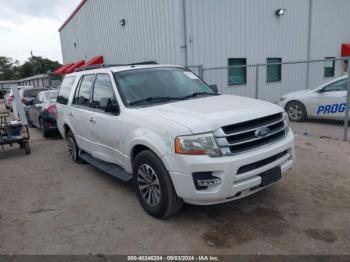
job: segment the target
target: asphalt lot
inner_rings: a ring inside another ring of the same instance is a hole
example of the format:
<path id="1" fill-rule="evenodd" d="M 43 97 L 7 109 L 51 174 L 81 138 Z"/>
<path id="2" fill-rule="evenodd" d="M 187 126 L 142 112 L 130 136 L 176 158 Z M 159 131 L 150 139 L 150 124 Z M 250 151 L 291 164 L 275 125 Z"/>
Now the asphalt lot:
<path id="1" fill-rule="evenodd" d="M 70 161 L 65 142 L 58 138 L 44 139 L 36 129 L 32 129 L 32 155 L 26 156 L 18 147 L 8 148 L 4 152 L 0 151 L 0 254 L 218 254 L 350 254 L 350 200 L 350 148 L 349 143 L 326 139 L 297 136 L 296 141 L 297 162 L 294 169 L 286 174 L 283 180 L 266 190 L 248 198 L 222 205 L 201 207 L 186 205 L 183 211 L 165 221 L 157 220 L 147 215 L 139 205 L 131 186 L 108 176 L 88 165 L 77 165 Z"/>

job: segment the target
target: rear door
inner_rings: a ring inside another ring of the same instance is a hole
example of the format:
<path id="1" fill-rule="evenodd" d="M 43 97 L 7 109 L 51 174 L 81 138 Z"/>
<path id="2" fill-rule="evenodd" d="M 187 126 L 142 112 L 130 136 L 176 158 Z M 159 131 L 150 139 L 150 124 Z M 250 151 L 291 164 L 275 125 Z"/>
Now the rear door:
<path id="1" fill-rule="evenodd" d="M 94 84 L 96 75 L 94 74 L 90 74 L 88 75 L 84 75 L 80 80 L 77 88 L 76 88 L 74 97 L 68 115 L 73 132 L 77 143 L 80 148 L 81 149 L 91 154 L 94 152 L 91 136 L 91 125 L 93 113 L 90 109 L 92 88 Z"/>
<path id="2" fill-rule="evenodd" d="M 94 151 L 93 156 L 104 161 L 116 164 L 123 166 L 123 155 L 120 150 L 123 139 L 121 129 L 121 125 L 116 95 L 111 79 L 110 74 L 97 74 L 97 75 L 93 91 L 91 107 L 93 111 L 92 121 L 90 123 L 91 136 L 92 138 Z M 116 109 L 111 112 L 111 108 Z"/>
<path id="3" fill-rule="evenodd" d="M 334 82 L 326 86 L 317 92 L 313 93 L 310 99 L 312 116 L 323 118 L 344 118 L 345 114 L 346 100 L 347 87 L 348 79 L 346 78 L 341 80 Z"/>

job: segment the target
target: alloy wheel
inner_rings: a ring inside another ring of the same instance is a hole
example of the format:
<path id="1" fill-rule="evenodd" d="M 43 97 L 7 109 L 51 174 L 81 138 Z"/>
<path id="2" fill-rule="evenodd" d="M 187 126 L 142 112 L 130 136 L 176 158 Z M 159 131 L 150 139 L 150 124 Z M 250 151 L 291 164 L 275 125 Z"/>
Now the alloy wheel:
<path id="1" fill-rule="evenodd" d="M 72 137 L 68 137 L 67 141 L 68 143 L 68 148 L 70 156 L 70 157 L 74 162 L 76 159 L 76 149 L 75 142 L 74 142 Z"/>
<path id="2" fill-rule="evenodd" d="M 147 203 L 149 205 L 152 207 L 156 207 L 159 203 L 161 198 L 161 192 L 160 185 L 158 177 L 156 173 L 151 166 L 150 166 L 146 164 L 142 164 L 138 170 L 137 175 L 138 187 L 142 197 Z"/>
<path id="3" fill-rule="evenodd" d="M 288 114 L 292 121 L 293 120 L 300 120 L 302 117 L 303 113 L 302 108 L 297 104 L 293 104 L 295 105 L 290 106 L 288 110 Z"/>

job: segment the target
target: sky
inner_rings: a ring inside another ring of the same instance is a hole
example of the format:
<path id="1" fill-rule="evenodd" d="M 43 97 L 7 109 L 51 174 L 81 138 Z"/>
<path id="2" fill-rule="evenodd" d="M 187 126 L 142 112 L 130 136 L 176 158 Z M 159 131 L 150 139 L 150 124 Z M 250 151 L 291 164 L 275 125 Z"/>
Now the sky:
<path id="1" fill-rule="evenodd" d="M 41 56 L 62 63 L 62 59 L 60 41 L 58 29 L 82 0 L 0 0 L 0 56 L 5 56 L 19 60 L 22 64 L 30 55 L 31 50 L 34 56 Z"/>

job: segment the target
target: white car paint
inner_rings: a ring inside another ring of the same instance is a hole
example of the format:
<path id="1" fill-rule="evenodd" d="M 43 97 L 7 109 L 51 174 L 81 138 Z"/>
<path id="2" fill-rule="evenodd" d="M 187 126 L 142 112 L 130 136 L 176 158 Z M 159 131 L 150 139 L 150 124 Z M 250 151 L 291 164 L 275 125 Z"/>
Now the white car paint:
<path id="1" fill-rule="evenodd" d="M 70 93 L 67 105 L 57 104 L 58 117 L 57 122 L 60 133 L 65 137 L 65 126 L 69 127 L 74 134 L 79 147 L 96 158 L 111 163 L 117 164 L 131 174 L 132 170 L 132 163 L 131 156 L 134 146 L 141 145 L 148 147 L 161 159 L 169 173 L 177 194 L 188 203 L 204 205 L 227 202 L 252 194 L 264 188 L 259 186 L 262 180 L 260 174 L 275 167 L 280 166 L 283 173 L 292 167 L 294 160 L 294 136 L 292 131 L 287 127 L 282 138 L 263 146 L 235 155 L 217 157 L 180 155 L 175 153 L 175 139 L 180 136 L 215 132 L 224 126 L 240 123 L 282 113 L 283 109 L 277 105 L 253 99 L 229 95 L 205 97 L 139 108 L 125 107 L 113 77 L 114 72 L 144 68 L 164 67 L 164 65 L 115 67 L 76 72 L 65 77 L 75 77 L 74 86 Z M 104 73 L 110 76 L 120 109 L 119 117 L 78 108 L 71 105 L 74 95 L 74 91 L 82 75 Z M 222 179 L 222 183 L 201 191 L 196 190 L 192 176 L 192 172 L 203 172 L 210 171 Z M 239 168 L 274 156 L 282 152 L 287 152 L 284 156 L 268 164 L 240 175 L 236 175 Z"/>
<path id="2" fill-rule="evenodd" d="M 286 94 L 280 100 L 279 105 L 286 109 L 289 102 L 295 101 L 299 102 L 303 104 L 307 112 L 307 116 L 311 118 L 343 119 L 345 116 L 346 103 L 348 76 L 343 76 L 341 77 L 326 83 L 319 87 L 313 90 L 302 90 Z M 321 92 L 327 90 L 329 92 Z M 335 89 L 335 85 L 337 88 Z"/>

